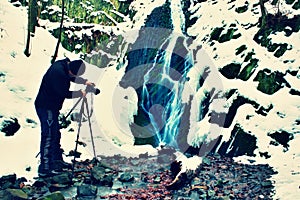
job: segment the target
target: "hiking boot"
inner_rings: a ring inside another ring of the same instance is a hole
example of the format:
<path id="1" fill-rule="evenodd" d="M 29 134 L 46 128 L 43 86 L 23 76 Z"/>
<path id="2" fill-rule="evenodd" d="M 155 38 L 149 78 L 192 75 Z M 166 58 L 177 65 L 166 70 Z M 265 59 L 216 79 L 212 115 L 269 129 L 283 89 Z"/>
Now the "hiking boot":
<path id="1" fill-rule="evenodd" d="M 55 160 L 53 163 L 52 167 L 51 168 L 55 170 L 71 169 L 72 169 L 73 165 L 70 163 L 68 163 L 62 160 Z"/>
<path id="2" fill-rule="evenodd" d="M 47 171 L 44 171 L 40 172 L 39 170 L 38 175 L 41 179 L 42 178 L 52 177 L 60 174 L 61 172 L 54 170 L 49 171 L 51 170 Z"/>

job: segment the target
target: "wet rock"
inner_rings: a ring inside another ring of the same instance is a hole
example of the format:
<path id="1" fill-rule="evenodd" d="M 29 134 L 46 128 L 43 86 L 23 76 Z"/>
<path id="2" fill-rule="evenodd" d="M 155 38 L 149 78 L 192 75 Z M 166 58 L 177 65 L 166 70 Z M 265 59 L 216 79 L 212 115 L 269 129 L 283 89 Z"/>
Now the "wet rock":
<path id="1" fill-rule="evenodd" d="M 260 184 L 264 187 L 272 187 L 273 186 L 271 181 L 269 180 L 265 181 L 264 181 Z"/>
<path id="2" fill-rule="evenodd" d="M 53 182 L 58 184 L 67 185 L 71 184 L 72 182 L 71 174 L 67 172 L 66 173 L 62 173 L 58 175 L 53 176 L 52 179 Z"/>
<path id="3" fill-rule="evenodd" d="M 96 186 L 88 184 L 84 184 L 77 187 L 77 197 L 95 197 L 97 195 L 97 191 L 98 191 Z"/>
<path id="4" fill-rule="evenodd" d="M 211 165 L 211 161 L 207 158 L 205 156 L 202 160 L 202 164 L 204 165 L 208 165 L 207 166 Z"/>
<path id="5" fill-rule="evenodd" d="M 0 199 L 3 200 L 23 200 L 28 199 L 28 195 L 23 191 L 20 189 L 7 189 L 5 190 L 0 192 Z"/>
<path id="6" fill-rule="evenodd" d="M 5 136 L 13 136 L 20 128 L 21 127 L 19 123 L 18 124 L 18 119 L 10 117 L 11 118 L 6 118 L 2 117 L 4 118 L 0 118 L 0 132 L 6 133 L 5 134 Z"/>
<path id="7" fill-rule="evenodd" d="M 156 184 L 161 182 L 161 178 L 159 176 L 157 177 L 153 180 L 153 183 L 157 183 Z"/>
<path id="8" fill-rule="evenodd" d="M 107 173 L 105 168 L 100 166 L 97 166 L 93 168 L 91 172 L 91 178 L 93 182 L 93 183 L 105 186 L 110 186 L 110 188 L 113 184 L 113 175 L 111 173 Z"/>
<path id="9" fill-rule="evenodd" d="M 65 199 L 62 193 L 58 191 L 59 192 L 54 192 L 50 194 L 40 198 L 37 200 L 65 200 Z"/>
<path id="10" fill-rule="evenodd" d="M 159 155 L 157 159 L 158 163 L 162 164 L 166 164 L 172 162 L 172 160 L 170 156 L 171 155 L 164 154 L 163 155 Z"/>
<path id="11" fill-rule="evenodd" d="M 31 185 L 38 188 L 40 188 L 46 186 L 47 184 L 44 180 L 40 179 L 38 180 L 37 180 Z"/>
<path id="12" fill-rule="evenodd" d="M 2 176 L 0 179 L 0 187 L 1 189 L 14 188 L 14 185 L 16 181 L 16 174 L 12 174 L 10 175 Z"/>
<path id="13" fill-rule="evenodd" d="M 134 178 L 131 173 L 127 172 L 125 172 L 121 174 L 118 179 L 122 182 L 130 182 L 134 181 Z"/>
<path id="14" fill-rule="evenodd" d="M 116 180 L 113 182 L 112 189 L 113 190 L 117 190 L 124 187 L 123 186 L 123 185 L 121 181 Z"/>

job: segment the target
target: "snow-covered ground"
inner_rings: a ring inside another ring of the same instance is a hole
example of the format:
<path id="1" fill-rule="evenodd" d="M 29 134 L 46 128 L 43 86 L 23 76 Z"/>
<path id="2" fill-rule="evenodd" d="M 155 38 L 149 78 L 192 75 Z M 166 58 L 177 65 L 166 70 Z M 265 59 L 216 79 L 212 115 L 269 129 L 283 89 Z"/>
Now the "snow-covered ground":
<path id="1" fill-rule="evenodd" d="M 300 132 L 299 125 L 296 125 L 295 121 L 300 118 L 300 113 L 299 96 L 289 94 L 290 89 L 286 87 L 272 95 L 265 94 L 257 90 L 257 82 L 252 81 L 258 72 L 266 67 L 272 71 L 279 71 L 285 74 L 288 69 L 299 71 L 300 62 L 299 59 L 299 48 L 300 40 L 299 33 L 295 33 L 288 37 L 281 33 L 271 35 L 273 43 L 288 43 L 292 48 L 279 58 L 274 57 L 272 52 L 268 52 L 266 48 L 262 47 L 253 40 L 254 35 L 258 30 L 258 26 L 248 29 L 244 28 L 247 23 L 255 24 L 260 16 L 259 5 L 254 9 L 253 5 L 258 2 L 249 2 L 248 11 L 244 13 L 239 14 L 233 10 L 240 6 L 245 5 L 245 1 L 239 0 L 237 1 L 211 1 L 191 6 L 190 9 L 197 20 L 195 24 L 187 30 L 189 34 L 196 37 L 195 40 L 202 44 L 206 51 L 213 59 L 216 68 L 220 68 L 229 63 L 236 62 L 243 63 L 243 59 L 238 56 L 234 56 L 237 48 L 244 44 L 246 45 L 248 51 L 252 49 L 255 51 L 255 55 L 259 60 L 258 68 L 248 81 L 244 81 L 237 79 L 229 80 L 219 74 L 218 78 L 220 78 L 225 91 L 236 88 L 239 94 L 253 100 L 266 108 L 271 104 L 275 107 L 270 111 L 266 117 L 259 115 L 255 113 L 255 108 L 248 104 L 241 106 L 238 110 L 231 127 L 222 129 L 223 136 L 228 139 L 233 128 L 236 123 L 240 124 L 244 130 L 249 131 L 258 138 L 257 145 L 259 148 L 254 152 L 257 156 L 261 152 L 267 152 L 271 155 L 270 159 L 257 158 L 254 164 L 261 163 L 266 163 L 271 165 L 279 173 L 272 177 L 276 187 L 276 194 L 274 198 L 285 199 L 300 199 L 300 151 L 298 147 L 300 143 Z M 241 35 L 239 39 L 233 40 L 223 43 L 216 42 L 213 47 L 208 43 L 202 43 L 203 39 L 216 27 L 227 27 L 232 23 L 236 24 Z M 281 145 L 277 146 L 270 145 L 271 138 L 266 134 L 284 130 L 294 134 L 294 139 L 289 142 L 289 151 L 285 152 Z M 204 136 L 207 127 L 211 126 L 208 121 L 204 119 L 198 124 L 194 124 L 194 129 L 199 129 L 198 134 Z M 299 90 L 300 82 L 298 71 L 297 77 L 287 74 L 285 77 L 294 89 Z M 254 157 L 242 157 L 236 158 L 236 161 L 246 162 Z M 285 5 L 281 5 L 282 11 L 286 13 L 289 7 Z M 266 3 L 268 11 L 272 13 L 271 5 Z M 246 120 L 247 115 L 253 116 L 250 120 Z M 289 62 L 285 63 L 284 60 L 295 60 L 291 63 Z M 293 10 L 294 15 L 299 14 L 299 12 Z M 278 113 L 284 114 L 283 118 Z"/>
<path id="2" fill-rule="evenodd" d="M 7 1 L 1 1 L 0 8 L 0 71 L 7 75 L 5 77 L 5 82 L 0 82 L 1 99 L 0 104 L 0 114 L 6 117 L 16 117 L 21 125 L 21 129 L 12 137 L 6 137 L 4 133 L 0 134 L 1 147 L 0 154 L 1 165 L 0 170 L 1 175 L 16 173 L 19 177 L 24 176 L 31 180 L 37 176 L 37 170 L 39 159 L 35 157 L 39 151 L 40 132 L 39 121 L 35 112 L 34 106 L 34 102 L 42 77 L 50 65 L 51 57 L 53 54 L 57 40 L 46 30 L 42 28 L 37 28 L 35 36 L 31 39 L 31 56 L 27 57 L 23 54 L 26 45 L 27 27 L 27 12 L 25 8 L 16 8 Z M 113 112 L 113 98 L 122 98 L 115 95 L 130 95 L 130 91 L 122 91 L 116 92 L 116 85 L 122 71 L 117 71 L 112 68 L 105 70 L 101 70 L 94 66 L 87 64 L 87 70 L 84 76 L 97 84 L 101 91 L 100 95 L 94 97 L 94 106 L 96 110 L 93 117 L 97 117 L 97 124 L 93 128 L 93 134 L 97 133 L 95 140 L 96 150 L 97 154 L 106 155 L 122 154 L 135 156 L 143 152 L 147 152 L 155 154 L 156 150 L 149 146 L 143 146 L 133 147 L 131 137 L 128 133 L 128 127 L 118 123 L 113 119 L 119 119 L 119 116 L 112 116 Z M 61 144 L 66 153 L 74 149 L 77 132 L 77 124 L 73 123 L 74 132 L 68 132 L 69 129 L 62 129 L 62 135 Z M 92 148 L 84 148 L 79 145 L 79 150 L 82 154 L 81 159 L 93 158 L 93 153 Z M 60 47 L 58 59 L 62 59 L 66 56 L 71 59 L 78 59 L 78 55 L 73 54 Z M 67 114 L 77 100 L 66 100 L 61 113 Z M 90 133 L 86 122 L 79 135 L 85 140 L 90 141 Z M 123 97 L 119 103 L 121 109 L 133 109 L 129 102 L 122 102 Z M 31 119 L 38 123 L 37 125 L 27 123 L 25 119 Z M 119 148 L 118 144 L 128 143 L 120 147 Z M 26 171 L 29 166 L 31 169 Z M 70 161 L 71 158 L 65 158 Z M 122 119 L 126 119 L 125 115 Z"/>
<path id="3" fill-rule="evenodd" d="M 48 68 L 56 45 L 56 39 L 46 30 L 38 27 L 35 35 L 32 39 L 30 58 L 24 55 L 27 33 L 27 13 L 25 8 L 16 8 L 7 1 L 0 1 L 0 71 L 5 74 L 5 82 L 0 82 L 1 99 L 0 104 L 0 115 L 18 118 L 21 128 L 13 137 L 6 137 L 1 132 L 0 137 L 0 159 L 1 163 L 0 176 L 11 173 L 15 173 L 19 176 L 25 176 L 30 180 L 37 175 L 38 158 L 35 157 L 39 150 L 40 130 L 39 125 L 28 124 L 25 119 L 31 119 L 38 122 L 33 103 L 43 75 Z M 239 122 L 246 131 L 251 131 L 258 139 L 259 152 L 265 151 L 272 155 L 270 159 L 257 158 L 256 163 L 268 163 L 279 173 L 272 177 L 276 187 L 275 199 L 300 199 L 300 151 L 298 147 L 300 140 L 299 130 L 293 123 L 295 119 L 300 118 L 299 96 L 289 96 L 287 87 L 272 95 L 266 95 L 256 90 L 257 82 L 252 81 L 230 80 L 220 76 L 224 89 L 237 88 L 240 94 L 253 100 L 266 107 L 271 104 L 275 107 L 269 112 L 267 118 L 256 114 L 254 108 L 247 104 L 240 107 L 232 125 Z M 132 122 L 132 113 L 136 112 L 136 98 L 134 90 L 121 88 L 117 85 L 124 73 L 124 68 L 117 70 L 113 67 L 100 69 L 88 64 L 86 77 L 97 84 L 102 93 L 94 97 L 95 111 L 93 117 L 93 130 L 96 135 L 95 142 L 97 154 L 113 155 L 119 153 L 123 155 L 136 155 L 143 152 L 156 153 L 156 149 L 149 146 L 133 146 L 128 122 Z M 299 34 L 294 34 L 288 39 L 280 34 L 273 36 L 273 41 L 280 41 L 283 37 L 286 42 L 294 44 L 292 51 L 287 51 L 284 59 L 295 59 L 294 63 L 283 64 L 281 59 L 274 59 L 273 55 L 246 36 L 252 35 L 258 30 L 254 28 L 247 30 L 239 26 L 239 31 L 244 31 L 241 38 L 224 44 L 215 46 L 217 51 L 213 51 L 209 45 L 204 43 L 203 48 L 213 58 L 218 51 L 218 59 L 214 59 L 214 64 L 217 68 L 235 60 L 240 61 L 238 57 L 232 59 L 233 51 L 243 43 L 249 50 L 253 48 L 261 61 L 258 65 L 275 70 L 299 69 L 299 47 L 300 41 Z M 240 22 L 238 26 L 244 23 L 255 23 L 258 18 L 249 12 L 233 15 L 233 11 L 227 11 L 230 6 L 224 1 L 220 1 L 216 4 L 211 4 L 209 0 L 207 4 L 198 4 L 191 8 L 194 12 L 194 16 L 199 18 L 195 25 L 188 30 L 189 34 L 197 36 L 195 40 L 200 43 L 205 34 L 209 33 L 212 27 L 222 27 L 224 19 Z M 289 142 L 289 151 L 283 153 L 283 147 L 270 145 L 271 138 L 265 134 L 277 130 L 286 130 L 294 133 L 294 139 Z M 138 21 L 143 21 L 151 10 L 146 7 L 163 5 L 164 1 L 135 1 L 131 6 L 138 10 L 140 9 L 146 12 L 140 12 L 134 17 Z M 76 124 L 72 124 L 75 132 L 62 131 L 62 146 L 67 153 L 74 149 L 77 130 Z M 80 147 L 79 151 L 83 153 L 82 158 L 93 158 L 93 153 L 89 142 L 89 148 Z M 294 89 L 300 89 L 299 77 L 285 76 Z M 78 56 L 67 51 L 60 47 L 59 58 L 67 56 L 71 59 L 77 59 Z M 67 99 L 61 112 L 67 113 L 72 107 L 76 101 Z M 89 141 L 90 136 L 86 122 L 81 132 L 82 140 Z M 193 130 L 198 130 L 198 126 L 211 128 L 205 118 L 200 124 L 194 124 Z M 221 130 L 228 139 L 232 127 Z M 237 161 L 247 162 L 249 158 L 240 156 Z M 133 25 L 127 22 L 122 25 L 128 29 Z M 243 5 L 244 1 L 239 0 L 232 3 Z M 253 115 L 250 121 L 245 119 L 246 115 Z M 287 117 L 282 118 L 276 113 L 281 113 Z M 198 80 L 191 74 L 191 80 Z M 26 171 L 26 167 L 31 167 L 31 171 Z M 212 12 L 201 12 L 208 9 Z M 203 29 L 197 28 L 198 24 Z M 196 96 L 201 96 L 200 91 Z M 251 78 L 255 78 L 255 73 Z"/>

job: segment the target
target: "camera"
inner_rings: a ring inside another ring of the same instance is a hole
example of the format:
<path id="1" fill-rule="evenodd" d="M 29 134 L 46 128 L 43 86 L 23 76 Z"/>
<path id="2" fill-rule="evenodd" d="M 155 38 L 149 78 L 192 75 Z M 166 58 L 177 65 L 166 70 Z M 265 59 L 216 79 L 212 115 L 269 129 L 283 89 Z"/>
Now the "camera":
<path id="1" fill-rule="evenodd" d="M 97 95 L 101 92 L 100 91 L 99 89 L 94 87 L 95 86 L 90 85 L 87 85 L 85 91 L 88 93 L 92 93 L 96 95 Z"/>

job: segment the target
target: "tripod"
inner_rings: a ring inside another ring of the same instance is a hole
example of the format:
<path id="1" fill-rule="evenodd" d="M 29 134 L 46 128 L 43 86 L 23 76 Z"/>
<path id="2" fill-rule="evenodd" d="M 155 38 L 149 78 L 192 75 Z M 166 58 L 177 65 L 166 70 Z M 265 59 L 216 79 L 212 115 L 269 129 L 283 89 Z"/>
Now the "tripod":
<path id="1" fill-rule="evenodd" d="M 72 163 L 73 163 L 72 169 L 72 173 L 74 173 L 75 164 L 76 160 L 76 154 L 78 146 L 79 140 L 80 131 L 82 124 L 82 118 L 84 114 L 84 108 L 86 109 L 89 126 L 90 131 L 90 135 L 92 143 L 94 158 L 94 159 L 97 163 L 96 153 L 93 136 L 91 124 L 92 108 L 90 112 L 87 100 L 88 99 L 84 96 L 82 96 L 75 104 L 73 107 L 66 116 L 65 118 L 67 118 L 73 111 L 78 104 L 82 101 L 81 108 L 80 106 L 80 111 L 78 119 L 78 126 L 77 137 L 75 143 L 74 155 Z"/>

